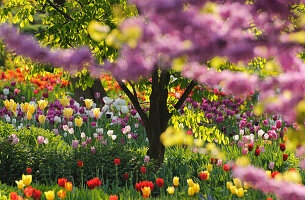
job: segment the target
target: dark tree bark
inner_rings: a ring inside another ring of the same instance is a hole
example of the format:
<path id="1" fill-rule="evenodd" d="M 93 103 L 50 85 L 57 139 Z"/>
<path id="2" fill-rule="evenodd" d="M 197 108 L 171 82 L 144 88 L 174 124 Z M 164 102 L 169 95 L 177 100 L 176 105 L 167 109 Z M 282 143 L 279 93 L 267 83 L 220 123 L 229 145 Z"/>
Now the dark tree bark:
<path id="1" fill-rule="evenodd" d="M 79 79 L 79 77 L 75 77 L 70 79 L 74 89 L 74 96 L 76 101 L 79 101 L 80 97 L 84 97 L 84 99 L 93 99 L 94 101 L 97 105 L 97 107 L 99 107 L 103 105 L 101 101 L 101 98 L 107 96 L 106 92 L 102 84 L 100 79 L 98 78 L 95 79 L 93 84 L 91 88 L 87 87 L 84 91 L 81 86 L 77 88 L 76 85 Z M 96 92 L 100 93 L 100 99 L 99 99 L 95 98 L 95 94 Z"/>
<path id="2" fill-rule="evenodd" d="M 135 108 L 139 114 L 143 122 L 149 142 L 149 149 L 147 155 L 151 158 L 157 160 L 158 167 L 162 163 L 164 158 L 165 148 L 160 140 L 160 135 L 167 129 L 169 120 L 173 114 L 169 112 L 167 104 L 168 92 L 168 87 L 170 79 L 170 74 L 167 69 L 163 69 L 159 76 L 159 70 L 160 70 L 157 66 L 152 73 L 152 91 L 150 97 L 150 102 L 149 115 L 146 114 L 142 108 L 139 103 L 136 95 L 134 87 L 132 86 L 134 94 L 132 93 L 120 79 L 116 77 L 116 79 L 122 89 L 130 99 Z M 174 107 L 177 111 L 181 107 L 183 103 L 189 95 L 196 84 L 194 81 L 191 81 L 187 87 L 185 91 Z"/>

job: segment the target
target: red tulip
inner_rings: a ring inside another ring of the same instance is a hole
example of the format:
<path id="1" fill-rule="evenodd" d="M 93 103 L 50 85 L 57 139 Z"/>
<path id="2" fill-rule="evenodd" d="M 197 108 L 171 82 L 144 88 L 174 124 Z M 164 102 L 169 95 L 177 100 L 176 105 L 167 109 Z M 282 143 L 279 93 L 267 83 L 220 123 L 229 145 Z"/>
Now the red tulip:
<path id="1" fill-rule="evenodd" d="M 281 143 L 280 145 L 280 149 L 281 151 L 285 151 L 286 149 L 286 144 L 285 143 Z"/>
<path id="2" fill-rule="evenodd" d="M 139 192 L 141 192 L 141 181 L 140 183 L 136 183 L 135 186 L 135 190 Z"/>
<path id="3" fill-rule="evenodd" d="M 201 180 L 207 180 L 208 178 L 208 174 L 203 172 L 198 174 L 200 175 L 199 176 Z"/>
<path id="4" fill-rule="evenodd" d="M 255 156 L 259 156 L 260 155 L 260 151 L 261 150 L 257 149 L 255 151 Z"/>
<path id="5" fill-rule="evenodd" d="M 141 167 L 140 171 L 141 171 L 142 174 L 145 174 L 146 172 L 146 167 Z"/>
<path id="6" fill-rule="evenodd" d="M 111 195 L 109 198 L 109 200 L 118 200 L 118 196 L 116 195 Z"/>
<path id="7" fill-rule="evenodd" d="M 24 189 L 24 195 L 28 198 L 30 198 L 32 195 L 34 191 L 34 190 L 35 189 L 30 186 L 28 186 L 28 187 Z"/>
<path id="8" fill-rule="evenodd" d="M 128 173 L 126 173 L 123 175 L 124 179 L 124 180 L 128 180 L 129 178 L 129 177 Z"/>
<path id="9" fill-rule="evenodd" d="M 253 144 L 249 144 L 248 146 L 248 150 L 251 151 L 253 150 Z"/>
<path id="10" fill-rule="evenodd" d="M 158 178 L 156 181 L 157 186 L 160 188 L 164 186 L 164 180 L 162 178 Z"/>
<path id="11" fill-rule="evenodd" d="M 224 164 L 223 166 L 223 170 L 226 172 L 229 172 L 230 170 L 230 166 L 228 164 Z"/>
<path id="12" fill-rule="evenodd" d="M 31 174 L 32 173 L 32 169 L 31 168 L 27 168 L 27 170 L 26 168 L 27 174 Z"/>
<path id="13" fill-rule="evenodd" d="M 67 183 L 67 179 L 63 178 L 59 178 L 61 179 L 58 179 L 58 185 L 61 187 L 65 188 L 65 184 Z"/>
<path id="14" fill-rule="evenodd" d="M 83 161 L 78 161 L 77 164 L 79 168 L 82 168 L 83 166 Z"/>
<path id="15" fill-rule="evenodd" d="M 120 159 L 114 159 L 114 163 L 115 165 L 119 165 L 120 163 Z"/>
<path id="16" fill-rule="evenodd" d="M 286 161 L 288 158 L 288 154 L 283 154 L 283 161 Z"/>
<path id="17" fill-rule="evenodd" d="M 276 175 L 281 174 L 277 171 L 271 173 L 271 177 L 274 178 Z"/>
<path id="18" fill-rule="evenodd" d="M 36 200 L 40 199 L 41 193 L 41 191 L 37 190 L 35 190 L 33 194 L 33 199 Z"/>

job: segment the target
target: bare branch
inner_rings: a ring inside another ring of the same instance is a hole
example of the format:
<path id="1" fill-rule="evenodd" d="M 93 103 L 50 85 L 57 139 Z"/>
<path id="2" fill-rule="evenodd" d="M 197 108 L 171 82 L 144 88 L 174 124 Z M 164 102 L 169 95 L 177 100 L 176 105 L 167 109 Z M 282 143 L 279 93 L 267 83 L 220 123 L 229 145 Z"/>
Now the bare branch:
<path id="1" fill-rule="evenodd" d="M 183 94 L 176 104 L 175 104 L 174 108 L 177 110 L 180 109 L 180 108 L 191 92 L 194 87 L 196 86 L 196 82 L 192 80 L 189 84 L 185 90 Z"/>
<path id="2" fill-rule="evenodd" d="M 66 13 L 64 12 L 60 9 L 54 4 L 49 0 L 46 0 L 50 5 L 51 6 L 62 15 L 68 20 L 71 21 L 73 21 L 72 17 L 71 17 Z"/>

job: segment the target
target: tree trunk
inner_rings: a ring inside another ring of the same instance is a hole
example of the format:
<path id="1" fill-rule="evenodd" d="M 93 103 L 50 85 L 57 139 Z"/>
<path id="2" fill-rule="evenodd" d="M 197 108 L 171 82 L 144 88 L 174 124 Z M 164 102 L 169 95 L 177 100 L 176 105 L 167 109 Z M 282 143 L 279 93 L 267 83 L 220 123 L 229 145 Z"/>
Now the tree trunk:
<path id="1" fill-rule="evenodd" d="M 79 81 L 79 77 L 76 77 L 72 78 L 71 76 L 71 82 L 73 86 L 74 90 L 74 97 L 76 101 L 79 101 L 80 97 L 82 97 L 85 99 L 93 99 L 94 101 L 97 105 L 97 107 L 99 107 L 103 105 L 100 99 L 106 96 L 107 96 L 106 92 L 102 84 L 101 85 L 101 80 L 98 78 L 95 79 L 93 84 L 91 88 L 87 87 L 84 91 L 82 88 L 83 87 L 76 87 L 76 83 Z M 100 97 L 99 99 L 95 98 L 95 94 L 96 92 L 100 93 Z"/>

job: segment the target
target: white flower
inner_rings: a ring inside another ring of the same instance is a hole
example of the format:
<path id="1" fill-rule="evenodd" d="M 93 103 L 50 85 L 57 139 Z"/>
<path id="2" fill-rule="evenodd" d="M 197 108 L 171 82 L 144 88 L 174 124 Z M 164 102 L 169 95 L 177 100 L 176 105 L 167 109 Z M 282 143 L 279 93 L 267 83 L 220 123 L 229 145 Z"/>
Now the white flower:
<path id="1" fill-rule="evenodd" d="M 133 137 L 131 136 L 133 135 L 129 134 L 127 135 L 128 139 L 131 139 Z"/>
<path id="2" fill-rule="evenodd" d="M 178 127 L 182 129 L 184 128 L 184 126 L 181 122 Z"/>
<path id="3" fill-rule="evenodd" d="M 80 108 L 80 104 L 76 102 L 75 101 L 74 106 L 75 106 L 79 109 Z"/>
<path id="4" fill-rule="evenodd" d="M 98 134 L 96 133 L 93 134 L 94 138 L 97 138 Z"/>
<path id="5" fill-rule="evenodd" d="M 67 137 L 67 132 L 64 132 L 63 136 L 64 134 L 64 137 Z"/>
<path id="6" fill-rule="evenodd" d="M 48 144 L 48 139 L 45 139 L 44 142 L 46 144 Z"/>
<path id="7" fill-rule="evenodd" d="M 242 135 L 244 135 L 244 130 L 241 129 L 239 134 Z"/>
<path id="8" fill-rule="evenodd" d="M 71 127 L 73 126 L 73 123 L 72 122 L 68 122 L 68 126 Z"/>
<path id="9" fill-rule="evenodd" d="M 96 103 L 92 103 L 92 108 L 96 108 Z"/>
<path id="10" fill-rule="evenodd" d="M 12 123 L 15 124 L 16 124 L 16 119 L 14 119 L 16 118 L 12 119 Z"/>
<path id="11" fill-rule="evenodd" d="M 235 141 L 239 140 L 239 135 L 234 135 L 233 138 Z"/>
<path id="12" fill-rule="evenodd" d="M 149 142 L 148 138 L 146 138 L 145 141 L 148 142 Z"/>
<path id="13" fill-rule="evenodd" d="M 107 105 L 111 104 L 113 100 L 108 97 L 103 97 L 103 100 L 106 105 Z"/>
<path id="14" fill-rule="evenodd" d="M 239 119 L 240 118 L 240 114 L 237 114 L 236 117 L 236 119 Z"/>
<path id="15" fill-rule="evenodd" d="M 20 123 L 20 127 L 23 128 L 23 123 Z"/>
<path id="16" fill-rule="evenodd" d="M 11 120 L 12 119 L 8 116 L 5 118 L 7 123 L 9 123 Z"/>
<path id="17" fill-rule="evenodd" d="M 254 136 L 255 138 L 254 134 L 250 134 L 249 137 L 250 135 L 250 140 L 254 140 Z"/>
<path id="18" fill-rule="evenodd" d="M 115 135 L 111 135 L 112 140 L 116 140 L 117 136 Z"/>
<path id="19" fill-rule="evenodd" d="M 138 128 L 139 126 L 138 122 L 137 124 L 136 122 L 134 125 L 135 128 Z"/>
<path id="20" fill-rule="evenodd" d="M 123 99 L 119 99 L 119 104 L 123 106 L 124 105 L 126 105 L 126 101 Z"/>
<path id="21" fill-rule="evenodd" d="M 140 119 L 141 118 L 139 114 L 137 113 L 136 112 L 135 118 Z"/>
<path id="22" fill-rule="evenodd" d="M 64 131 L 68 131 L 69 130 L 69 126 L 67 125 L 63 125 L 63 129 Z"/>
<path id="23" fill-rule="evenodd" d="M 81 133 L 81 137 L 83 140 L 86 136 L 84 132 Z"/>
<path id="24" fill-rule="evenodd" d="M 90 110 L 89 113 L 90 118 L 94 118 L 95 116 L 92 110 Z"/>
<path id="25" fill-rule="evenodd" d="M 4 88 L 3 91 L 4 96 L 5 95 L 9 95 L 9 89 L 8 88 Z"/>
<path id="26" fill-rule="evenodd" d="M 57 116 L 55 116 L 54 119 L 54 121 L 60 123 L 61 122 L 61 118 Z"/>
<path id="27" fill-rule="evenodd" d="M 103 133 L 103 128 L 97 128 L 96 131 L 98 133 Z"/>
<path id="28" fill-rule="evenodd" d="M 129 111 L 127 106 L 125 105 L 123 106 L 121 106 L 121 111 L 123 114 L 127 114 L 128 112 Z"/>
<path id="29" fill-rule="evenodd" d="M 69 134 L 73 134 L 74 133 L 74 129 L 72 128 L 71 128 L 68 130 Z"/>
<path id="30" fill-rule="evenodd" d="M 109 110 L 109 106 L 108 105 L 104 105 L 102 109 L 102 112 L 105 112 Z"/>
<path id="31" fill-rule="evenodd" d="M 264 135 L 264 139 L 268 140 L 267 139 L 270 137 L 268 136 L 270 135 L 266 134 Z"/>
<path id="32" fill-rule="evenodd" d="M 108 130 L 107 133 L 108 136 L 112 136 L 114 132 L 113 130 Z"/>
<path id="33" fill-rule="evenodd" d="M 261 129 L 258 131 L 258 137 L 262 137 L 263 136 L 265 132 Z"/>

